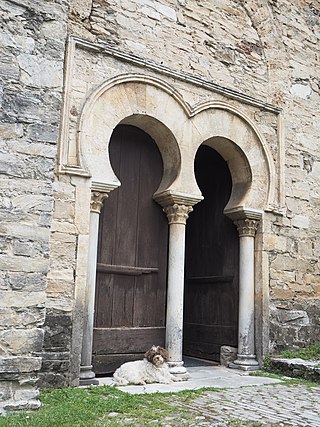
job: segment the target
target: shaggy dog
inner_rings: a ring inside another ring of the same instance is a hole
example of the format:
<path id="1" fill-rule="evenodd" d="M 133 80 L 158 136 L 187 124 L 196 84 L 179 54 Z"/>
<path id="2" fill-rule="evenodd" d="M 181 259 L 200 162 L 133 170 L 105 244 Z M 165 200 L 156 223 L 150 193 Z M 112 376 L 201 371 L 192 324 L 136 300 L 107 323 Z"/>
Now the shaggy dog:
<path id="1" fill-rule="evenodd" d="M 143 360 L 128 362 L 123 364 L 115 371 L 113 376 L 114 380 L 117 385 L 126 385 L 131 384 L 140 385 L 144 385 L 148 383 L 163 383 L 167 384 L 176 381 L 181 381 L 183 378 L 178 378 L 169 372 L 169 368 L 166 362 L 168 359 L 168 351 L 159 346 L 152 346 L 145 354 Z"/>

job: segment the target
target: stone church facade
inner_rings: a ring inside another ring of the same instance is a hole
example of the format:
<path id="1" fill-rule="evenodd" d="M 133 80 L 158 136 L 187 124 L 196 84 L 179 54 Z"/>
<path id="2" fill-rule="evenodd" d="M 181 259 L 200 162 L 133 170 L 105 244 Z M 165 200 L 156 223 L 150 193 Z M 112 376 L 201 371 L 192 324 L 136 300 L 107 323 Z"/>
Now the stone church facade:
<path id="1" fill-rule="evenodd" d="M 1 0 L 0 5 L 1 34 L 0 209 L 0 413 L 21 408 L 38 408 L 38 387 L 61 387 L 96 382 L 95 374 L 109 374 L 117 364 L 140 356 L 153 342 L 168 346 L 172 371 L 183 374 L 182 354 L 217 360 L 221 344 L 239 348 L 233 368 L 249 370 L 258 367 L 266 355 L 320 340 L 319 204 L 320 196 L 319 118 L 320 84 L 320 2 L 303 0 L 225 0 L 220 2 L 191 0 Z"/>

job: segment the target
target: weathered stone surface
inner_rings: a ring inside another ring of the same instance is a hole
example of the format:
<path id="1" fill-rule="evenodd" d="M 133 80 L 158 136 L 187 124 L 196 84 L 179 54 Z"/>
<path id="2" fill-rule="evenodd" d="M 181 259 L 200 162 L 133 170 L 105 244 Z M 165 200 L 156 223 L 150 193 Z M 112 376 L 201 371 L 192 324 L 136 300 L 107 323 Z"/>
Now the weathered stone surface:
<path id="1" fill-rule="evenodd" d="M 221 346 L 220 351 L 220 364 L 223 366 L 227 366 L 230 364 L 228 363 L 234 362 L 237 357 L 237 354 L 238 348 L 227 346 Z"/>
<path id="2" fill-rule="evenodd" d="M 11 329 L 3 331 L 0 330 L 0 354 L 3 353 L 3 355 L 20 355 L 37 352 L 40 352 L 42 348 L 43 342 L 44 331 L 40 329 L 37 328 L 33 329 Z"/>
<path id="3" fill-rule="evenodd" d="M 41 359 L 38 357 L 24 356 L 26 357 L 18 356 L 14 356 L 8 357 L 0 356 L 0 373 L 21 373 L 37 371 L 41 368 Z"/>
<path id="4" fill-rule="evenodd" d="M 276 357 L 278 358 L 270 358 L 270 365 L 271 369 L 279 372 L 283 374 L 291 377 L 302 378 L 306 380 L 318 382 L 320 383 L 320 374 L 319 361 L 307 361 L 302 359 L 296 358 L 292 358 L 286 359 Z"/>
<path id="5" fill-rule="evenodd" d="M 53 202 L 52 193 L 52 180 L 57 150 L 56 146 L 59 129 L 58 119 L 60 115 L 66 23 L 67 1 L 45 2 L 24 0 L 20 2 L 3 0 L 0 5 L 0 19 L 3 25 L 0 34 L 0 47 L 1 53 L 0 78 L 1 82 L 0 99 L 1 106 L 0 121 L 0 268 L 1 291 L 0 310 L 0 392 L 6 403 L 0 402 L 0 414 L 13 410 L 39 408 L 35 385 L 41 364 L 41 357 L 30 356 L 36 351 L 41 352 L 44 332 L 41 327 L 45 320 L 46 276 L 49 266 L 49 241 Z"/>

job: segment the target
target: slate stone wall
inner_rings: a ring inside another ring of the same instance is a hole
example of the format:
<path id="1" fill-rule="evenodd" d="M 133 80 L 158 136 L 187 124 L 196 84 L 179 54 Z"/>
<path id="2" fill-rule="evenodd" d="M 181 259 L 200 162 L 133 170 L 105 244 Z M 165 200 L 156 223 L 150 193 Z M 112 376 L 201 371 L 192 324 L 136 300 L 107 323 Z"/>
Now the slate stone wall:
<path id="1" fill-rule="evenodd" d="M 1 101 L 0 120 L 0 316 L 0 414 L 9 410 L 37 408 L 39 404 L 36 385 L 41 363 L 41 356 L 45 332 L 47 272 L 49 268 L 50 247 L 49 242 L 53 203 L 52 188 L 59 130 L 67 8 L 67 2 L 63 0 L 45 2 L 34 0 L 1 0 L 0 5 L 0 94 Z"/>

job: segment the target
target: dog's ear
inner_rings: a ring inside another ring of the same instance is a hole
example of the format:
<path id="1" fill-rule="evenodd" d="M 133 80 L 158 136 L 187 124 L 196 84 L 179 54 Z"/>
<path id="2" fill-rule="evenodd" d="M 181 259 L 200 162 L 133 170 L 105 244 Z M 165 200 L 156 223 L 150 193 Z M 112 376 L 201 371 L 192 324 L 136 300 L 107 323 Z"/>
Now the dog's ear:
<path id="1" fill-rule="evenodd" d="M 146 352 L 144 356 L 149 362 L 152 362 L 153 358 L 155 354 L 154 346 Z"/>
<path id="2" fill-rule="evenodd" d="M 161 356 L 162 356 L 165 361 L 167 361 L 169 357 L 168 351 L 165 349 L 161 347 L 159 347 L 159 352 Z"/>

